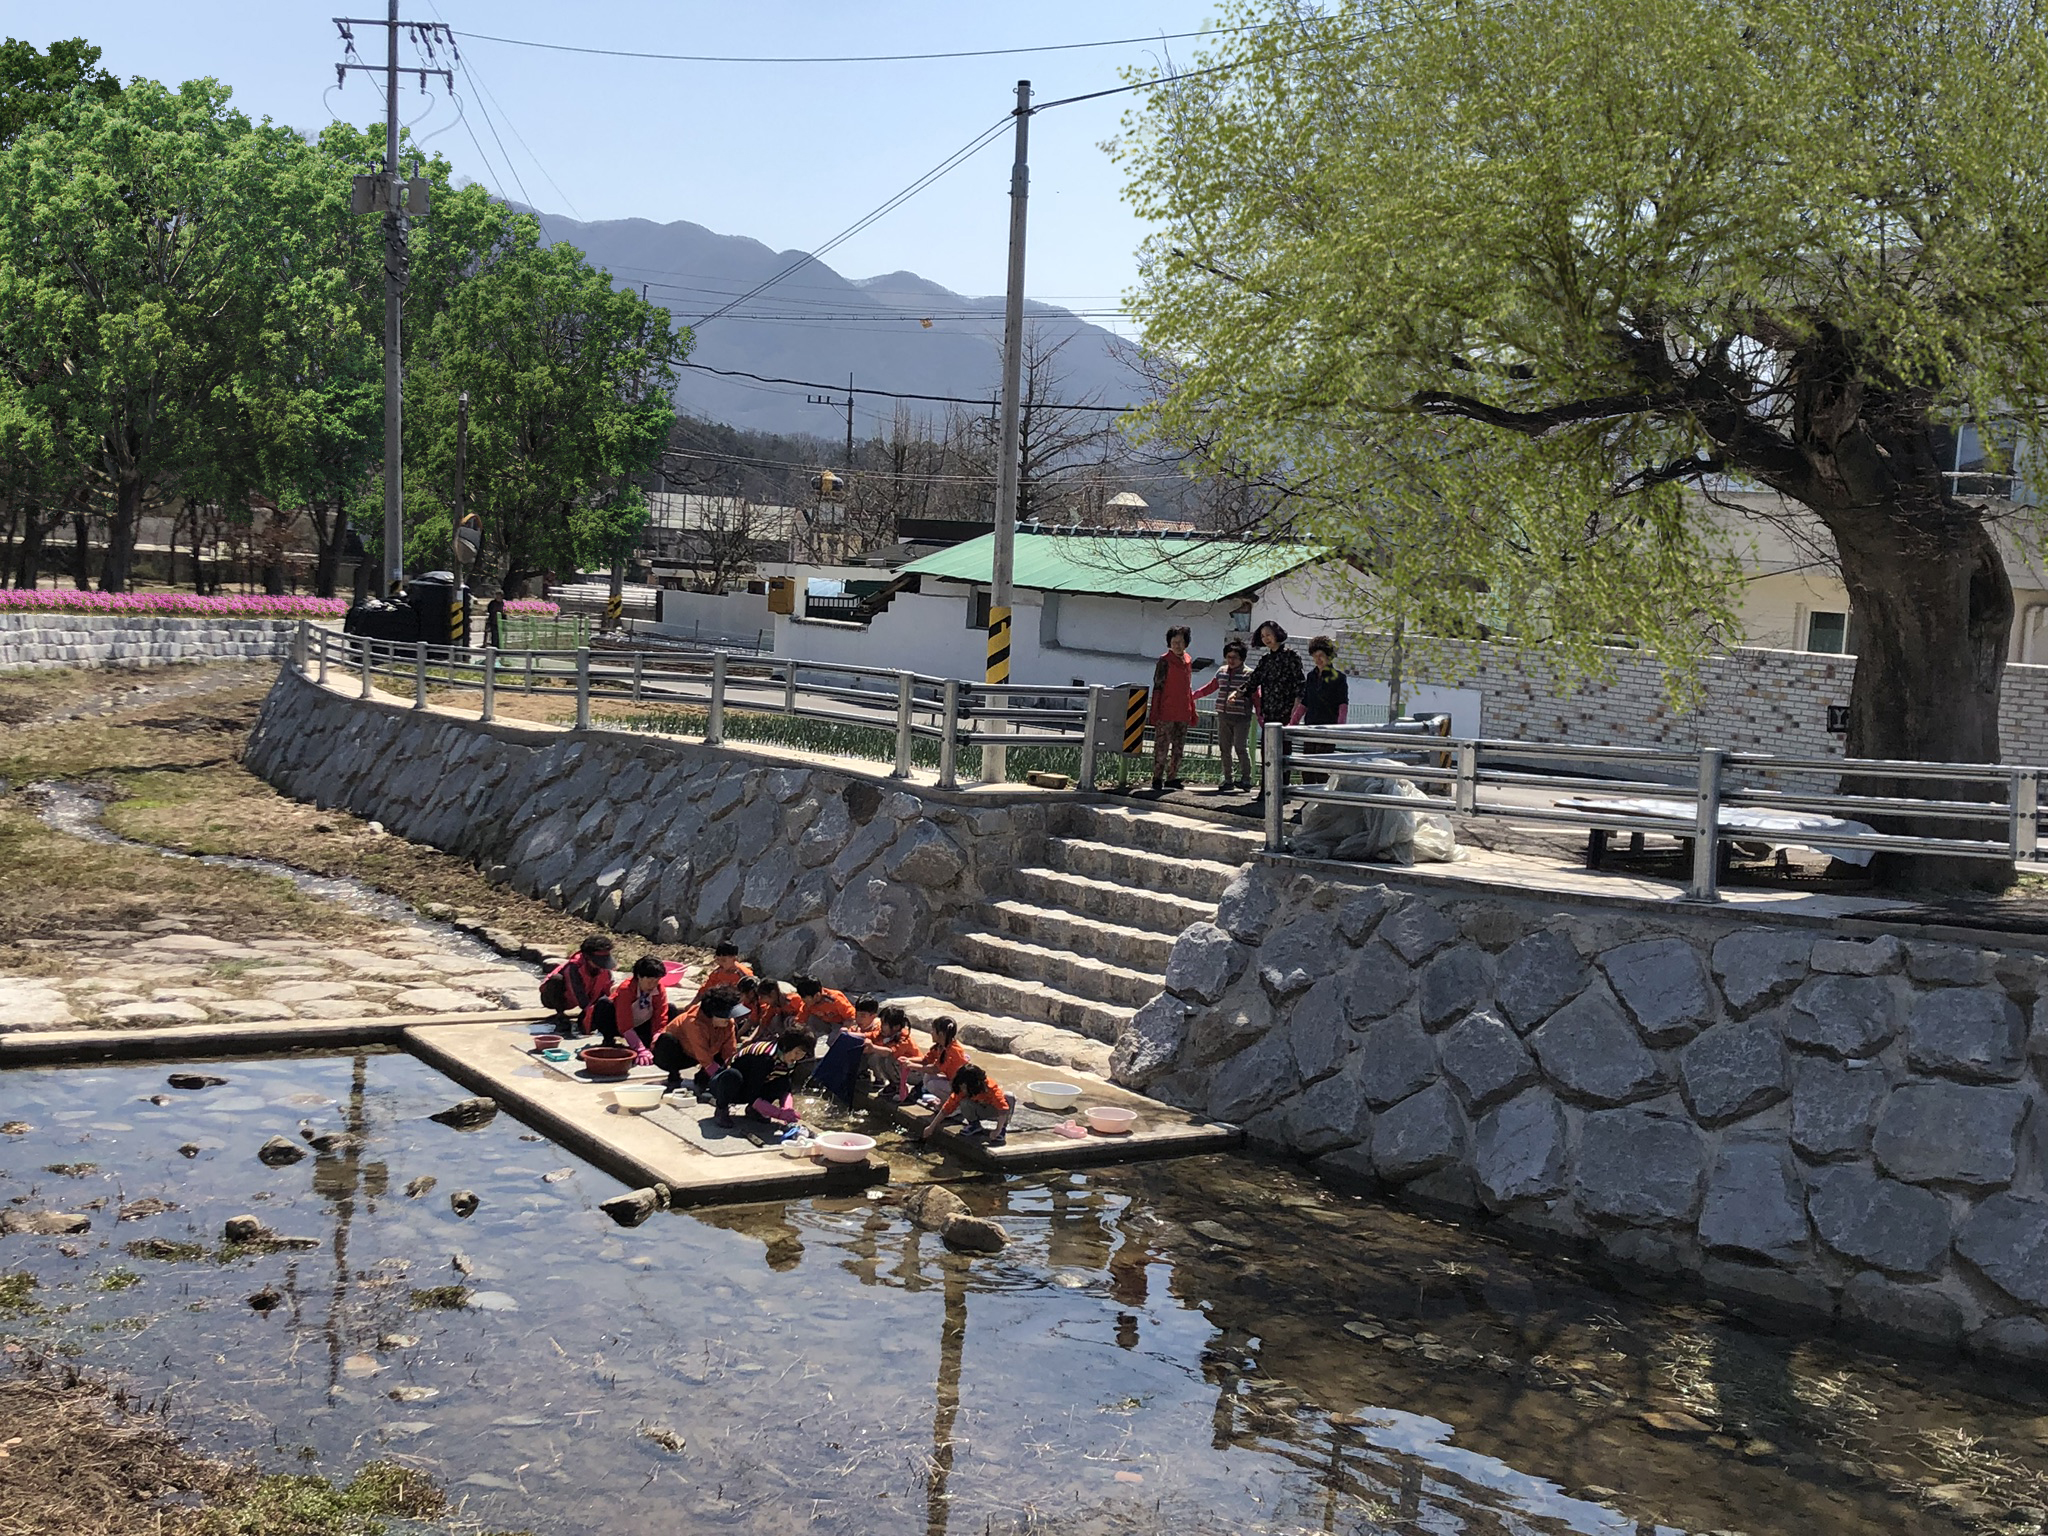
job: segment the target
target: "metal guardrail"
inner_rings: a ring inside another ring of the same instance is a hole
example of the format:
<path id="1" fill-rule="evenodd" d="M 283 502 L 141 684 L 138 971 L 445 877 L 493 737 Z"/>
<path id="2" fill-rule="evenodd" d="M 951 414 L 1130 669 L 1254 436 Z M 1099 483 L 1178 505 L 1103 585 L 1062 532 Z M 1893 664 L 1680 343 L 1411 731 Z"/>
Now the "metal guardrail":
<path id="1" fill-rule="evenodd" d="M 1807 835 L 1826 845 L 2039 864 L 2045 859 L 2040 830 L 2040 767 L 1838 758 L 1797 758 L 1710 748 L 1694 753 L 1411 734 L 1367 727 L 1289 727 L 1264 726 L 1264 801 L 1266 846 L 1272 852 L 1285 851 L 1287 806 L 1297 803 L 1352 804 L 1602 831 L 1662 833 L 1692 843 L 1689 898 L 1718 901 L 1721 848 L 1735 842 L 1804 842 L 1800 833 L 1730 825 L 1726 812 L 1748 810 L 1803 813 L 1876 823 L 1879 830 L 1846 838 L 1807 828 Z M 1488 798 L 1502 790 L 1691 802 L 1691 824 L 1595 807 Z M 1930 798 L 1889 796 L 1813 788 L 1816 778 L 1921 780 L 1944 787 Z M 1330 776 L 1349 772 L 1407 779 L 1436 792 L 1428 801 L 1340 788 Z M 1883 824 L 1904 817 L 1959 824 L 1957 832 L 1985 831 L 1983 836 L 1886 831 Z M 1614 776 L 1593 776 L 1579 767 L 1590 763 L 1613 771 Z M 1539 766 L 1547 759 L 1561 765 L 1554 773 Z M 1974 789 L 1986 791 L 1981 798 L 1958 798 Z M 1307 773 L 1321 782 L 1298 782 Z"/>
<path id="2" fill-rule="evenodd" d="M 957 788 L 959 753 L 964 747 L 1050 745 L 1079 750 L 1078 787 L 1095 787 L 1096 739 L 1112 688 L 1032 685 L 998 688 L 913 673 L 704 648 L 665 647 L 657 650 L 504 650 L 375 640 L 301 622 L 292 648 L 295 668 L 325 685 L 337 670 L 360 679 L 361 698 L 371 697 L 377 678 L 412 686 L 414 708 L 426 708 L 430 684 L 478 689 L 481 721 L 495 719 L 497 696 L 503 691 L 574 696 L 576 728 L 590 729 L 593 700 L 700 706 L 706 711 L 705 743 L 723 745 L 728 711 L 738 710 L 863 726 L 894 733 L 893 777 L 910 776 L 915 739 L 939 741 L 939 787 Z"/>

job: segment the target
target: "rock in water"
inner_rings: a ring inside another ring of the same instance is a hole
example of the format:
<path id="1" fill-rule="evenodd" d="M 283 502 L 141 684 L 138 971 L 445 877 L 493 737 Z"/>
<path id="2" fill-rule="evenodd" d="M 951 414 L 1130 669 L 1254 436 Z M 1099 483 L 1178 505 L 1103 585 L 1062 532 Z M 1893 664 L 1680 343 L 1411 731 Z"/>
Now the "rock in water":
<path id="1" fill-rule="evenodd" d="M 474 1129 L 490 1122 L 498 1112 L 498 1107 L 493 1099 L 482 1097 L 472 1097 L 453 1104 L 429 1117 L 432 1121 L 463 1130 Z"/>
<path id="2" fill-rule="evenodd" d="M 180 1209 L 176 1204 L 155 1197 L 146 1197 L 122 1204 L 118 1213 L 118 1220 L 126 1222 L 139 1220 Z"/>
<path id="3" fill-rule="evenodd" d="M 188 1159 L 195 1159 L 203 1149 L 197 1143 L 187 1142 L 179 1146 L 177 1150 L 180 1155 Z M 284 1143 L 289 1147 L 289 1143 Z"/>
<path id="4" fill-rule="evenodd" d="M 352 1134 L 337 1132 L 323 1132 L 307 1138 L 317 1152 L 338 1156 L 360 1149 L 363 1144 L 363 1138 Z"/>
<path id="5" fill-rule="evenodd" d="M 464 1189 L 453 1192 L 450 1197 L 450 1207 L 459 1217 L 466 1218 L 473 1214 L 480 1204 L 479 1197 L 472 1191 Z"/>
<path id="6" fill-rule="evenodd" d="M 1253 1240 L 1215 1221 L 1202 1220 L 1192 1223 L 1189 1229 L 1213 1242 L 1229 1247 L 1247 1249 L 1256 1246 Z"/>
<path id="7" fill-rule="evenodd" d="M 0 1213 L 0 1235 L 68 1235 L 84 1233 L 90 1229 L 90 1218 L 82 1214 L 44 1210 L 36 1211 L 8 1210 Z"/>
<path id="8" fill-rule="evenodd" d="M 465 1252 L 457 1251 L 451 1257 L 451 1267 L 461 1274 L 470 1275 L 476 1273 L 477 1265 Z"/>
<path id="9" fill-rule="evenodd" d="M 405 1193 L 410 1198 L 418 1198 L 431 1191 L 437 1184 L 436 1176 L 424 1175 L 412 1179 L 405 1187 Z"/>
<path id="10" fill-rule="evenodd" d="M 267 1313 L 283 1303 L 284 1297 L 274 1288 L 267 1286 L 246 1298 L 247 1304 L 260 1313 Z"/>
<path id="11" fill-rule="evenodd" d="M 666 1205 L 670 1194 L 666 1186 L 656 1185 L 651 1187 L 637 1189 L 605 1200 L 600 1203 L 600 1209 L 621 1226 L 636 1227 Z"/>
<path id="12" fill-rule="evenodd" d="M 281 1136 L 273 1136 L 260 1147 L 257 1154 L 261 1162 L 272 1167 L 281 1167 L 297 1162 L 306 1155 L 303 1148 Z"/>
<path id="13" fill-rule="evenodd" d="M 989 1253 L 1000 1252 L 1009 1241 L 1007 1232 L 1000 1224 L 988 1219 L 963 1214 L 952 1217 L 941 1229 L 942 1240 L 950 1247 L 964 1251 Z"/>
<path id="14" fill-rule="evenodd" d="M 268 1235 L 268 1230 L 258 1218 L 252 1215 L 241 1215 L 228 1219 L 224 1226 L 223 1235 L 226 1242 L 241 1244 L 249 1244 L 263 1241 Z"/>
<path id="15" fill-rule="evenodd" d="M 920 1187 L 907 1196 L 903 1203 L 905 1212 L 916 1225 L 927 1230 L 942 1231 L 952 1219 L 969 1215 L 966 1203 L 950 1190 L 941 1185 L 933 1184 Z"/>
<path id="16" fill-rule="evenodd" d="M 159 1093 L 147 1097 L 144 1101 L 159 1107 L 167 1106 L 175 1102 L 171 1095 Z"/>
<path id="17" fill-rule="evenodd" d="M 576 1170 L 572 1167 L 565 1167 L 548 1172 L 542 1176 L 544 1182 L 552 1184 L 561 1182 L 573 1176 Z"/>
<path id="18" fill-rule="evenodd" d="M 212 1087 L 226 1085 L 228 1080 L 215 1075 L 189 1072 L 174 1072 L 168 1075 L 167 1082 L 173 1088 L 184 1090 L 199 1090 Z"/>

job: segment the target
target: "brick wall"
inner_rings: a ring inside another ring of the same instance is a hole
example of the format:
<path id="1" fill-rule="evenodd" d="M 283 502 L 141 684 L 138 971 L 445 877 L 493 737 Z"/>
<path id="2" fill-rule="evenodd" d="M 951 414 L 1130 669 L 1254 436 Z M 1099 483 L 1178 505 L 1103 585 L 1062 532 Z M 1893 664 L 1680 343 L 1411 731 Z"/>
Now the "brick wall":
<path id="1" fill-rule="evenodd" d="M 1489 738 L 1683 750 L 1712 746 L 1809 756 L 1841 756 L 1844 739 L 1826 731 L 1827 706 L 1847 705 L 1855 657 L 1747 648 L 1708 660 L 1703 673 L 1703 697 L 1697 709 L 1681 710 L 1669 703 L 1659 663 L 1643 654 L 1614 650 L 1610 675 L 1571 688 L 1534 648 L 1485 643 L 1432 642 L 1428 654 L 1410 653 L 1403 668 L 1407 681 L 1476 690 L 1483 695 L 1483 734 Z M 2007 665 L 2004 676 L 2000 728 L 2005 762 L 2048 765 L 2048 666 Z M 1383 679 L 1388 673 L 1389 643 L 1385 636 L 1356 636 L 1350 641 L 1356 672 Z"/>

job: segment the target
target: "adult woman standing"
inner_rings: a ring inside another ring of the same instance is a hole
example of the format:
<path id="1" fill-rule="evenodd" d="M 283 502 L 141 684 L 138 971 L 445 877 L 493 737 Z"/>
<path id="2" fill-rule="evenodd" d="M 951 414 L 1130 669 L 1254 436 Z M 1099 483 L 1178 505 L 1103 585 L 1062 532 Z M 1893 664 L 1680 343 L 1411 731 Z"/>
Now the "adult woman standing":
<path id="1" fill-rule="evenodd" d="M 1287 634 L 1283 627 L 1274 621 L 1263 621 L 1254 631 L 1254 642 L 1265 650 L 1253 670 L 1251 685 L 1256 695 L 1256 714 L 1262 724 L 1289 724 L 1303 689 L 1304 671 L 1299 655 L 1287 646 Z"/>

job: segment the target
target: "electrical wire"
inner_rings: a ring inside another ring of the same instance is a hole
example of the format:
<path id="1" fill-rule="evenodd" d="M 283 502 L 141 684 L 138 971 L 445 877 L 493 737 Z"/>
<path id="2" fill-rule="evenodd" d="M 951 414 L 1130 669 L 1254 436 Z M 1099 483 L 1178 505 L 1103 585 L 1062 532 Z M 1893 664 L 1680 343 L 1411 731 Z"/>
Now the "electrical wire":
<path id="1" fill-rule="evenodd" d="M 685 361 L 679 365 L 684 368 L 732 378 L 749 379 L 766 384 L 786 385 L 808 389 L 831 391 L 846 389 L 847 385 L 761 375 L 743 370 L 722 369 L 710 365 Z M 992 406 L 992 399 L 892 391 L 861 386 L 852 389 L 850 393 L 892 399 L 983 406 Z M 1077 403 L 1039 402 L 1033 408 L 1046 411 L 1067 410 L 1122 414 L 1142 409 L 1132 405 L 1108 405 Z"/>
<path id="2" fill-rule="evenodd" d="M 562 44 L 468 32 L 455 35 L 475 40 L 558 52 L 676 62 L 754 64 L 851 64 L 936 61 L 1072 51 L 1226 35 L 1260 29 L 1272 23 L 1260 23 L 1238 26 L 1080 42 L 984 49 L 898 54 L 827 56 L 731 56 L 660 53 Z"/>

